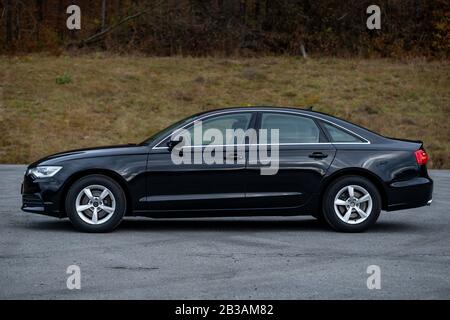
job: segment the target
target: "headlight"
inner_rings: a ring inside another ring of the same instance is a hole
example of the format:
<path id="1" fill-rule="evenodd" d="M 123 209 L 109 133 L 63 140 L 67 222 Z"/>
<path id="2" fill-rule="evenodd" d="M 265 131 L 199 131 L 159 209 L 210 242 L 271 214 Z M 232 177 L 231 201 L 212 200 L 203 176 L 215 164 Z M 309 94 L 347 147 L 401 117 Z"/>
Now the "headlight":
<path id="1" fill-rule="evenodd" d="M 45 178 L 52 177 L 63 168 L 60 166 L 39 166 L 28 170 L 28 174 L 32 174 L 34 176 L 38 178 Z"/>

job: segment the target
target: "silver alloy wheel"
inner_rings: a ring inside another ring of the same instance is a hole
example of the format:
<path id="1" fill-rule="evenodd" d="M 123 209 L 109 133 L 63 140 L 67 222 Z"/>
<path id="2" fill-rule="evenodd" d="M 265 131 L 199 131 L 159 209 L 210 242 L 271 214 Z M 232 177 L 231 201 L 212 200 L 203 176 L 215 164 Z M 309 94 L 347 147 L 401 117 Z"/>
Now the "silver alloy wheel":
<path id="1" fill-rule="evenodd" d="M 116 202 L 114 195 L 109 189 L 101 185 L 89 185 L 80 191 L 75 202 L 77 214 L 85 223 L 96 225 L 103 224 L 111 218 L 115 212 Z"/>
<path id="2" fill-rule="evenodd" d="M 364 221 L 368 218 L 372 211 L 373 201 L 371 196 L 367 190 L 360 186 L 356 185 L 349 185 L 342 188 L 337 194 L 334 200 L 334 209 L 339 219 L 348 224 L 358 224 Z"/>

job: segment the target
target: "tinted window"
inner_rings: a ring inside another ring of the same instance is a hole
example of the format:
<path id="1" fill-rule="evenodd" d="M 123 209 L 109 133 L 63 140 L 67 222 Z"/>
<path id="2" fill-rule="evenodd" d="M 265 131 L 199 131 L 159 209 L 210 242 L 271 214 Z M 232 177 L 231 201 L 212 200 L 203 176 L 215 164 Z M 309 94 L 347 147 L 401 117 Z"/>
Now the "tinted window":
<path id="1" fill-rule="evenodd" d="M 361 139 L 347 132 L 332 125 L 325 123 L 324 122 L 324 127 L 328 132 L 331 138 L 332 142 L 364 142 Z"/>
<path id="2" fill-rule="evenodd" d="M 203 136 L 205 132 L 209 129 L 216 129 L 220 131 L 223 137 L 223 141 L 215 141 L 205 140 L 204 137 L 199 137 L 202 141 L 201 145 L 214 145 L 229 144 L 233 144 L 233 136 L 227 135 L 225 130 L 239 130 L 237 129 L 247 130 L 251 121 L 252 113 L 232 113 L 224 115 L 217 116 L 202 120 L 202 130 Z M 194 126 L 192 126 L 187 129 L 189 131 L 191 138 L 191 145 L 199 145 L 198 143 L 194 143 Z"/>
<path id="3" fill-rule="evenodd" d="M 275 129 L 279 129 L 279 143 L 319 143 L 320 131 L 313 119 L 300 116 L 286 114 L 268 113 L 263 113 L 261 121 L 261 129 L 265 129 L 268 130 L 267 135 L 269 139 L 271 135 L 270 130 Z"/>

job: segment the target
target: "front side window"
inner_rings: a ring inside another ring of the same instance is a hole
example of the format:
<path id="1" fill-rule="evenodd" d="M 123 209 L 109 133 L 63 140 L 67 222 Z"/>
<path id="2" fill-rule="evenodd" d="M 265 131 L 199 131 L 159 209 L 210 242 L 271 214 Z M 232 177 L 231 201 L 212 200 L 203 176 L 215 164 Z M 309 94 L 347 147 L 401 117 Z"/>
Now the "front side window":
<path id="1" fill-rule="evenodd" d="M 349 133 L 330 124 L 326 123 L 323 124 L 329 134 L 332 142 L 341 142 L 345 143 L 360 142 L 364 142 L 364 141 L 357 137 Z"/>
<path id="2" fill-rule="evenodd" d="M 237 143 L 234 135 L 227 134 L 227 130 L 248 130 L 252 116 L 252 113 L 248 112 L 246 113 L 234 113 L 217 116 L 201 120 L 201 132 L 198 130 L 194 130 L 194 124 L 187 129 L 191 138 L 191 146 L 206 145 L 220 145 L 224 144 L 227 145 Z M 215 136 L 213 140 L 207 133 L 212 131 L 209 130 L 212 129 L 217 133 L 221 133 Z M 214 140 L 221 136 L 223 139 Z M 196 134 L 201 136 L 197 137 L 196 138 Z M 200 121 L 196 123 L 199 125 Z"/>
<path id="3" fill-rule="evenodd" d="M 319 143 L 320 137 L 320 130 L 316 124 L 315 121 L 309 118 L 301 116 L 287 114 L 267 113 L 263 113 L 261 119 L 261 129 L 267 130 L 267 136 L 270 140 L 271 134 L 271 130 L 275 129 L 279 129 L 279 143 L 285 144 L 302 143 Z"/>

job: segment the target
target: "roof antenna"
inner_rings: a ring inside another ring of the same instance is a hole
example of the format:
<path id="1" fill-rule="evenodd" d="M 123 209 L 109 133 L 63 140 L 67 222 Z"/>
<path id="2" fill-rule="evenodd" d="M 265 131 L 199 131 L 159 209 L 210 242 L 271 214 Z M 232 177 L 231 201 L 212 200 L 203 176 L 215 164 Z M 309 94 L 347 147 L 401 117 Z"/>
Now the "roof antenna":
<path id="1" fill-rule="evenodd" d="M 305 109 L 312 111 L 313 111 L 313 106 L 309 106 Z"/>

